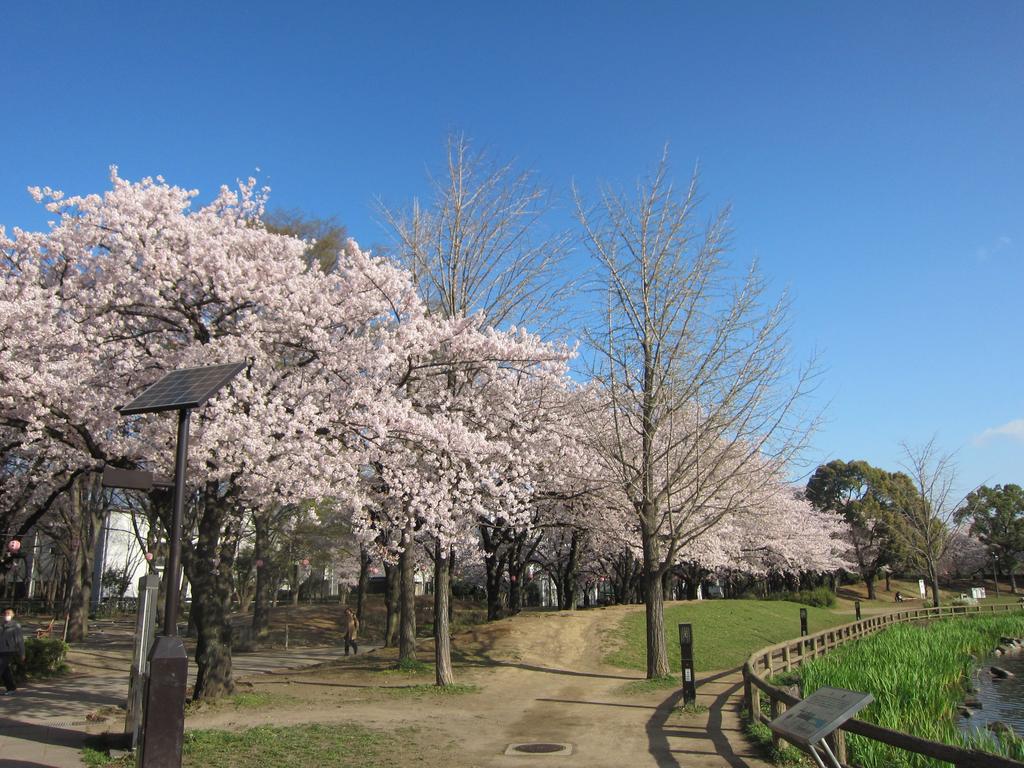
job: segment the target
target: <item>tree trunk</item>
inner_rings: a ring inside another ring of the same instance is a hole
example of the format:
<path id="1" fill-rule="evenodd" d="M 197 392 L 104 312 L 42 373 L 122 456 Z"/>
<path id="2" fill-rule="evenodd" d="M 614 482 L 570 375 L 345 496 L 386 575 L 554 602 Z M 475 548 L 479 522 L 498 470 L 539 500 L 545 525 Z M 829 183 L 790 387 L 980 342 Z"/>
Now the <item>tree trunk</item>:
<path id="1" fill-rule="evenodd" d="M 414 554 L 415 542 L 411 524 L 406 530 L 403 540 L 403 550 L 399 559 L 400 571 L 400 617 L 399 640 L 399 662 L 415 660 L 416 648 L 415 588 L 414 573 L 415 558 Z"/>
<path id="2" fill-rule="evenodd" d="M 938 577 L 936 569 L 933 563 L 928 563 L 928 576 L 932 591 L 932 601 L 933 607 L 940 607 L 940 598 Z"/>
<path id="3" fill-rule="evenodd" d="M 266 562 L 269 556 L 269 533 L 266 521 L 258 515 L 253 515 L 255 533 L 254 556 L 256 563 L 256 584 L 253 611 L 252 625 L 253 635 L 259 638 L 265 637 L 269 632 L 270 609 L 269 590 L 272 580 L 268 571 Z"/>
<path id="4" fill-rule="evenodd" d="M 437 686 L 446 686 L 454 683 L 454 679 L 451 660 L 451 650 L 449 616 L 450 572 L 446 549 L 441 546 L 440 542 L 435 542 L 435 552 L 434 617 L 435 663 Z"/>
<path id="5" fill-rule="evenodd" d="M 867 589 L 867 600 L 876 600 L 875 578 L 876 574 L 872 571 L 864 572 L 864 579 Z"/>
<path id="6" fill-rule="evenodd" d="M 369 576 L 369 569 L 371 560 L 370 556 L 365 547 L 360 546 L 360 570 L 356 598 L 356 616 L 361 623 L 363 619 L 363 612 L 368 588 Z"/>
<path id="7" fill-rule="evenodd" d="M 1009 570 L 1009 575 L 1011 587 L 1011 594 L 1018 594 L 1018 590 L 1015 575 L 1015 564 L 1011 562 L 1011 566 Z"/>
<path id="8" fill-rule="evenodd" d="M 72 524 L 77 530 L 79 546 L 76 558 L 76 567 L 73 573 L 73 598 L 69 620 L 67 640 L 71 642 L 82 642 L 88 635 L 88 625 L 92 596 L 94 573 L 94 558 L 99 537 L 102 532 L 104 512 L 102 493 L 97 474 L 92 473 L 78 477 L 73 486 L 71 494 Z"/>
<path id="9" fill-rule="evenodd" d="M 885 576 L 885 588 L 886 592 L 891 592 L 891 573 L 888 571 L 886 571 Z"/>
<path id="10" fill-rule="evenodd" d="M 485 569 L 485 582 L 487 609 L 487 621 L 494 621 L 501 617 L 501 585 L 505 559 L 505 555 L 499 556 L 502 538 L 487 526 L 480 525 L 481 539 L 483 545 Z"/>
<path id="11" fill-rule="evenodd" d="M 212 700 L 232 693 L 234 689 L 231 648 L 232 629 L 228 619 L 230 610 L 230 574 L 233 563 L 233 547 L 226 543 L 230 538 L 232 522 L 229 518 L 227 504 L 223 498 L 218 498 L 216 484 L 209 483 L 198 521 L 197 541 L 189 563 L 189 575 L 193 593 L 192 614 L 196 629 L 197 642 L 195 656 L 197 674 L 193 696 L 193 700 Z M 225 543 L 222 547 L 222 530 Z"/>
<path id="12" fill-rule="evenodd" d="M 400 568 L 398 564 L 385 564 L 386 588 L 385 593 L 386 615 L 384 634 L 384 641 L 385 647 L 396 647 L 400 610 L 399 606 L 400 594 Z"/>
<path id="13" fill-rule="evenodd" d="M 645 588 L 647 663 L 647 679 L 664 677 L 670 675 L 670 669 L 668 664 L 666 640 L 664 628 L 664 611 L 661 575 L 655 568 L 645 571 Z"/>

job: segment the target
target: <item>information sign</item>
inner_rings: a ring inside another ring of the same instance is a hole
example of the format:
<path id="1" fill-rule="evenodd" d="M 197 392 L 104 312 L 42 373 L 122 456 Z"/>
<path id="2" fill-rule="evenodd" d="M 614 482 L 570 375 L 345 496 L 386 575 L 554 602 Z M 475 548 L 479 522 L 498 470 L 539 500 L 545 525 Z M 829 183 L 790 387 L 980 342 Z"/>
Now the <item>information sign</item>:
<path id="1" fill-rule="evenodd" d="M 919 584 L 919 590 L 922 598 L 926 598 L 927 594 L 925 582 L 923 579 L 919 579 L 918 586 Z"/>
<path id="2" fill-rule="evenodd" d="M 971 590 L 971 596 L 975 599 L 982 599 L 986 598 L 986 591 L 984 587 L 973 587 Z"/>
<path id="3" fill-rule="evenodd" d="M 822 749 L 836 767 L 838 762 L 824 740 L 858 712 L 874 700 L 872 695 L 839 688 L 823 687 L 786 711 L 768 725 L 771 730 L 787 740 L 807 748 L 819 766 L 825 766 L 817 750 Z"/>

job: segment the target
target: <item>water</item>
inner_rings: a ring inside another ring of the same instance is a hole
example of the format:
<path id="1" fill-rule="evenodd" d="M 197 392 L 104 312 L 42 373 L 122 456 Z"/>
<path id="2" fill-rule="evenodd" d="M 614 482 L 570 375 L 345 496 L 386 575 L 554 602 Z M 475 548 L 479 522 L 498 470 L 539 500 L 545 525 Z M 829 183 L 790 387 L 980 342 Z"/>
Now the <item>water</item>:
<path id="1" fill-rule="evenodd" d="M 989 723 L 1001 722 L 1011 727 L 1018 736 L 1024 736 L 1024 651 L 1018 651 L 1005 656 L 986 658 L 974 675 L 973 679 L 976 690 L 975 697 L 982 703 L 982 709 L 974 711 L 971 718 L 961 718 L 961 727 L 966 731 L 985 728 Z M 1004 680 L 994 679 L 987 669 L 994 665 L 1014 673 L 1015 677 Z"/>

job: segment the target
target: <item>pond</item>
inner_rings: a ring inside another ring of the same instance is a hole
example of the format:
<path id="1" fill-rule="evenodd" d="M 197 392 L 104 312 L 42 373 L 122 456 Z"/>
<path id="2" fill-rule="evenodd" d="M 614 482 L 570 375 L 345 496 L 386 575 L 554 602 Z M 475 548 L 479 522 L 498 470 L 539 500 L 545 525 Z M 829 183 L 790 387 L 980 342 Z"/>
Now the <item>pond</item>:
<path id="1" fill-rule="evenodd" d="M 966 731 L 984 728 L 991 723 L 1001 722 L 1011 727 L 1018 736 L 1024 736 L 1024 652 L 1019 651 L 1005 656 L 994 656 L 986 658 L 974 675 L 975 697 L 982 705 L 981 710 L 974 710 L 971 717 L 961 719 L 961 728 Z M 994 678 L 987 670 L 994 665 L 1012 672 L 1016 676 L 1003 680 Z"/>

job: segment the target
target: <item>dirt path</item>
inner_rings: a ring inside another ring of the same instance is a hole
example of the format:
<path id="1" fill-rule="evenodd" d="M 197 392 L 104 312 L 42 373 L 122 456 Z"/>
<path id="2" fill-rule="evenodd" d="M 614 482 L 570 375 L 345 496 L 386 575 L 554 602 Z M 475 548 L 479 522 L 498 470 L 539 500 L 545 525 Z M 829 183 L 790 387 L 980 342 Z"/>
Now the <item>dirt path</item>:
<path id="1" fill-rule="evenodd" d="M 448 768 L 515 768 L 519 766 L 667 766 L 690 768 L 763 768 L 739 730 L 738 711 L 741 686 L 738 671 L 708 675 L 699 680 L 698 702 L 710 708 L 706 714 L 686 716 L 673 711 L 680 698 L 675 690 L 640 695 L 623 693 L 622 686 L 640 676 L 601 663 L 601 632 L 616 627 L 626 607 L 579 612 L 529 614 L 479 627 L 456 638 L 458 680 L 479 686 L 480 692 L 452 696 L 404 695 L 408 680 L 391 678 L 357 665 L 373 659 L 347 660 L 310 672 L 253 679 L 254 689 L 274 694 L 276 704 L 261 711 L 213 710 L 190 717 L 188 727 L 242 727 L 262 722 L 284 725 L 305 722 L 353 722 L 391 732 L 412 726 L 408 755 L 396 755 L 396 765 L 443 764 Z M 511 743 L 538 741 L 572 744 L 571 756 L 502 754 Z M 381 692 L 380 685 L 394 685 L 397 690 Z M 429 676 L 413 682 L 430 682 Z"/>

